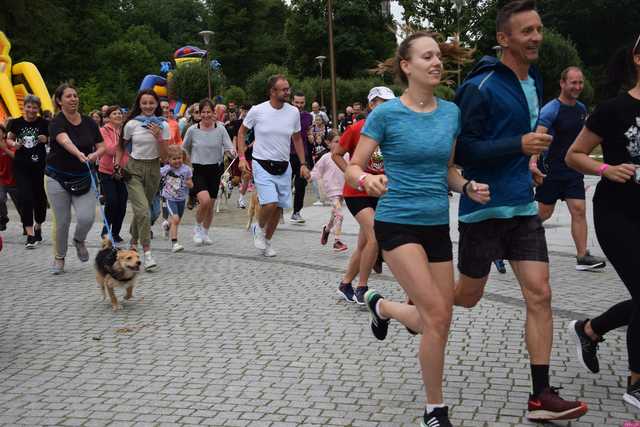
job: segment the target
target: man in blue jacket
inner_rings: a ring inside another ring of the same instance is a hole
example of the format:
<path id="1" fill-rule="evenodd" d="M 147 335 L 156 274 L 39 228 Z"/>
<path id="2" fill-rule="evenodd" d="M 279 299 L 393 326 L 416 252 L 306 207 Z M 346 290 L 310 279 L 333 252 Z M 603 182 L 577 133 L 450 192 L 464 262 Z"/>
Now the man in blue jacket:
<path id="1" fill-rule="evenodd" d="M 535 132 L 542 92 L 541 78 L 535 67 L 530 65 L 538 59 L 538 50 L 542 41 L 542 24 L 533 0 L 515 0 L 499 11 L 497 19 L 497 39 L 502 51 L 501 60 L 491 57 L 483 57 L 457 92 L 456 101 L 461 110 L 462 126 L 456 149 L 456 163 L 463 167 L 465 178 L 490 184 L 491 201 L 483 206 L 462 195 L 459 210 L 459 258 L 458 267 L 461 274 L 456 289 L 456 304 L 472 308 L 482 297 L 492 261 L 499 259 L 508 259 L 521 286 L 527 309 L 526 330 L 526 343 L 530 358 L 533 391 L 529 398 L 527 417 L 532 420 L 575 419 L 587 412 L 587 406 L 579 401 L 565 401 L 549 383 L 549 363 L 552 346 L 553 330 L 547 246 L 543 227 L 534 201 L 532 176 L 529 167 L 529 158 L 547 149 L 553 137 Z"/>

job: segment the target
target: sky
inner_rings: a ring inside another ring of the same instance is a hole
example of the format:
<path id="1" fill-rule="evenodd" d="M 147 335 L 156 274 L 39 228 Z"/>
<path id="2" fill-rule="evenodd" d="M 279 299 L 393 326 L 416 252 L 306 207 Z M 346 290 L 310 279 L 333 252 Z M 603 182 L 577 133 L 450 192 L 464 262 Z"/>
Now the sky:
<path id="1" fill-rule="evenodd" d="M 403 9 L 398 3 L 394 1 L 391 5 L 391 10 L 395 20 L 401 22 L 402 20 L 402 15 Z"/>

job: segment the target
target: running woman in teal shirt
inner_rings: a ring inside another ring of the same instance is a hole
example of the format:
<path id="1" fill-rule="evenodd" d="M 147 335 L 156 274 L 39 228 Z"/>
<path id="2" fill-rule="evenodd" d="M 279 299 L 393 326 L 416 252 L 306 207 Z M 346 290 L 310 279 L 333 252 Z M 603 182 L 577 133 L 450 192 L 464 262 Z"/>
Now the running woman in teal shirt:
<path id="1" fill-rule="evenodd" d="M 429 33 L 419 32 L 410 36 L 400 44 L 394 62 L 395 72 L 408 89 L 401 97 L 388 101 L 375 109 L 368 117 L 350 165 L 346 171 L 346 179 L 350 186 L 363 188 L 371 196 L 381 196 L 375 216 L 374 230 L 385 260 L 396 278 L 415 306 L 389 301 L 372 289 L 364 296 L 371 314 L 371 327 L 376 338 L 382 340 L 386 337 L 389 319 L 395 318 L 412 331 L 421 333 L 419 359 L 426 391 L 426 405 L 422 426 L 451 426 L 442 392 L 444 354 L 451 320 L 454 293 L 452 246 L 449 233 L 449 213 L 448 190 L 463 192 L 478 203 L 486 203 L 489 199 L 489 189 L 487 185 L 465 180 L 452 163 L 454 142 L 460 128 L 460 111 L 456 105 L 435 97 L 434 90 L 441 81 L 443 70 L 441 48 L 454 53 L 465 52 L 457 47 L 440 46 Z M 372 175 L 363 172 L 369 158 L 379 145 L 385 162 L 385 175 Z"/>

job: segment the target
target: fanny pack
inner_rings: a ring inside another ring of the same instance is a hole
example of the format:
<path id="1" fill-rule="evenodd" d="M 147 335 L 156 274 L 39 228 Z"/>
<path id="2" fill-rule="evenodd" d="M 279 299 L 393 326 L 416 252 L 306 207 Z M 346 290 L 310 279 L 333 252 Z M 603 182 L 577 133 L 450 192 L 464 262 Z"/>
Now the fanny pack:
<path id="1" fill-rule="evenodd" d="M 277 161 L 257 159 L 254 158 L 262 168 L 272 175 L 280 175 L 284 174 L 287 170 L 289 166 L 289 161 Z"/>
<path id="2" fill-rule="evenodd" d="M 45 170 L 45 174 L 55 180 L 71 195 L 78 196 L 85 194 L 91 189 L 91 178 L 88 172 L 87 173 L 77 174 L 62 172 L 48 165 Z"/>

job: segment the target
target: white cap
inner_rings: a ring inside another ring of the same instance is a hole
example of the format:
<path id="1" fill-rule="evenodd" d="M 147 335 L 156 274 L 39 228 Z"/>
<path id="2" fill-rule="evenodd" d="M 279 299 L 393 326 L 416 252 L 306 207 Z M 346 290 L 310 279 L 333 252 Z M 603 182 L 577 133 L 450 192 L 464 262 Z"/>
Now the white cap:
<path id="1" fill-rule="evenodd" d="M 367 98 L 370 103 L 376 98 L 380 98 L 384 100 L 389 100 L 395 98 L 393 91 L 387 87 L 381 86 L 377 86 L 379 87 L 374 87 L 370 90 Z"/>

